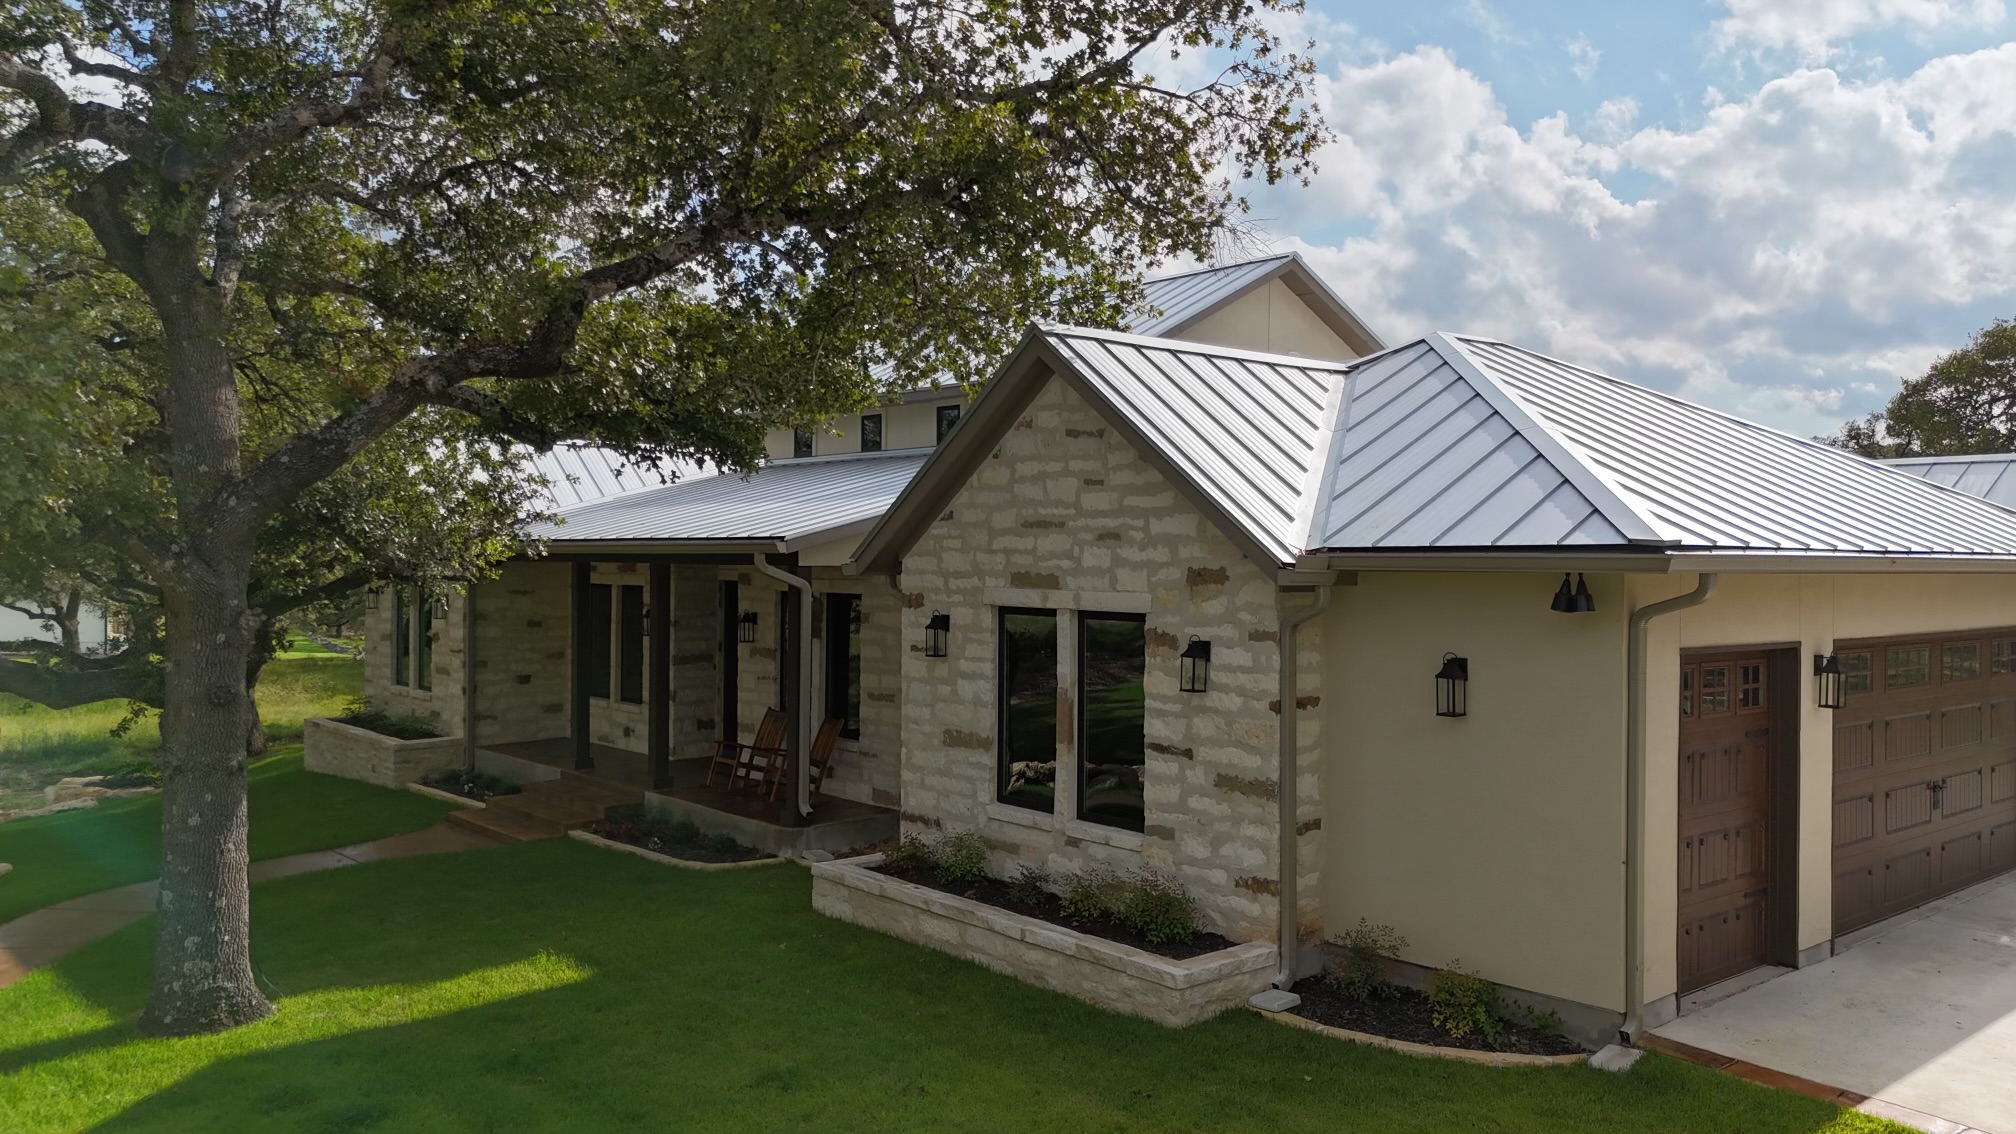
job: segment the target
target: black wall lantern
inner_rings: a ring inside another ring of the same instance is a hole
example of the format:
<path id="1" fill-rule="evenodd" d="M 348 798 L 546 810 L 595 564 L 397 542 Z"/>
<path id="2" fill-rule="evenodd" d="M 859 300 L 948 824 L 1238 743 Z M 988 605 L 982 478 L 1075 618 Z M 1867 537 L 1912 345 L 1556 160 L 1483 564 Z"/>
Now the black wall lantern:
<path id="1" fill-rule="evenodd" d="M 1585 578 L 1578 572 L 1575 577 L 1575 585 L 1571 588 L 1568 573 L 1564 572 L 1563 580 L 1556 592 L 1550 605 L 1552 611 L 1560 613 L 1593 613 L 1596 608 L 1592 595 L 1587 586 Z"/>
<path id="2" fill-rule="evenodd" d="M 758 613 L 753 610 L 744 610 L 740 617 L 738 627 L 738 641 L 745 644 L 754 643 L 757 637 Z"/>
<path id="3" fill-rule="evenodd" d="M 433 598 L 429 605 L 429 614 L 431 619 L 446 619 L 449 609 L 449 598 L 444 594 Z"/>
<path id="4" fill-rule="evenodd" d="M 928 658 L 941 658 L 945 656 L 945 640 L 952 632 L 952 616 L 941 610 L 933 610 L 929 621 L 924 623 L 924 656 Z"/>
<path id="5" fill-rule="evenodd" d="M 381 593 L 379 589 L 374 588 L 367 591 L 365 599 L 365 606 L 367 610 L 379 610 Z"/>
<path id="6" fill-rule="evenodd" d="M 1188 693 L 1201 693 L 1207 691 L 1211 660 L 1211 642 L 1192 636 L 1179 659 L 1179 679 L 1180 691 Z"/>
<path id="7" fill-rule="evenodd" d="M 1467 715 L 1468 659 L 1453 653 L 1445 653 L 1441 667 L 1435 677 L 1436 691 L 1436 715 L 1443 717 L 1462 717 Z"/>
<path id="8" fill-rule="evenodd" d="M 1837 709 L 1842 708 L 1845 702 L 1844 683 L 1844 673 L 1837 655 L 1814 655 L 1814 672 L 1817 704 L 1820 708 Z"/>

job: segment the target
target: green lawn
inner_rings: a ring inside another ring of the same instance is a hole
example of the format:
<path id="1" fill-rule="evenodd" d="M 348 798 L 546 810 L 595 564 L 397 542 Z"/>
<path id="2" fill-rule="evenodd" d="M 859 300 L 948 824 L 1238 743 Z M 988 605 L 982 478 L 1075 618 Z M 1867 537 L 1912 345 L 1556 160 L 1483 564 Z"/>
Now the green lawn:
<path id="1" fill-rule="evenodd" d="M 151 712 L 121 738 L 110 733 L 128 712 L 125 701 L 105 701 L 61 711 L 50 710 L 5 693 L 0 695 L 0 810 L 26 809 L 41 804 L 41 787 L 67 775 L 106 774 L 149 761 L 159 742 L 158 722 Z M 300 738 L 305 717 L 342 713 L 347 704 L 362 695 L 362 668 L 357 660 L 332 653 L 304 639 L 265 667 L 257 694 L 269 742 L 282 743 Z"/>
<path id="2" fill-rule="evenodd" d="M 160 806 L 156 796 L 103 802 L 96 808 L 0 824 L 0 862 L 12 863 L 16 870 L 0 880 L 0 923 L 41 907 L 111 887 L 154 878 L 158 875 Z M 305 772 L 299 745 L 287 745 L 252 766 L 249 776 L 250 850 L 256 860 L 339 846 L 430 827 L 453 807 L 418 795 Z"/>
<path id="3" fill-rule="evenodd" d="M 133 926 L 0 994 L 0 1113 L 8 1130 L 289 1131 L 948 1131 L 1027 1132 L 1204 1131 L 1639 1131 L 1854 1132 L 1902 1129 L 1653 1055 L 1622 1077 L 1579 1068 L 1508 1071 L 1412 1058 L 1303 1033 L 1239 1012 L 1182 1032 L 1103 1013 L 938 954 L 815 915 L 806 874 L 793 865 L 719 874 L 686 873 L 564 840 L 381 863 L 275 881 L 254 893 L 254 963 L 280 1009 L 274 1018 L 222 1036 L 171 1041 L 140 1038 L 130 1025 L 145 996 L 149 926 Z"/>

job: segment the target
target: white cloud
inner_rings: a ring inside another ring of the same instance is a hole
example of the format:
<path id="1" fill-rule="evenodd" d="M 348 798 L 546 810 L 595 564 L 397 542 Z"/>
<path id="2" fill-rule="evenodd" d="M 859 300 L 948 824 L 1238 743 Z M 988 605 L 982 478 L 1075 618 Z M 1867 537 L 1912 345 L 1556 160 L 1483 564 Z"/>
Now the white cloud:
<path id="1" fill-rule="evenodd" d="M 1465 0 L 1457 11 L 1457 17 L 1496 44 L 1503 46 L 1524 46 L 1530 40 L 1484 0 Z"/>
<path id="2" fill-rule="evenodd" d="M 1722 46 L 1793 50 L 1808 61 L 1822 61 L 1834 53 L 1841 42 L 1861 32 L 1901 25 L 1922 32 L 1955 25 L 1991 26 L 2005 15 L 2003 0 L 1719 0 L 1729 14 L 1715 22 L 1712 29 L 1716 42 Z"/>
<path id="3" fill-rule="evenodd" d="M 1582 82 L 1586 84 L 1591 81 L 1599 65 L 1602 53 L 1585 35 L 1578 35 L 1563 45 L 1570 62 L 1570 70 Z"/>
<path id="4" fill-rule="evenodd" d="M 1852 83 L 1825 69 L 1801 69 L 1773 80 L 1748 97 L 1719 103 L 1691 128 L 1636 127 L 1636 107 L 1621 99 L 1604 105 L 1578 133 L 1561 114 L 1515 129 L 1490 87 L 1437 47 L 1331 71 L 1318 90 L 1338 134 L 1312 190 L 1263 202 L 1295 211 L 1286 231 L 1320 232 L 1326 222 L 1359 221 L 1369 232 L 1299 246 L 1391 341 L 1439 327 L 1498 335 L 1804 434 L 1829 431 L 1938 352 L 1961 344 L 1984 308 L 2016 304 L 2016 43 L 1996 49 L 1941 58 L 1905 78 Z M 1646 189 L 1624 200 L 1604 182 L 1620 173 Z"/>

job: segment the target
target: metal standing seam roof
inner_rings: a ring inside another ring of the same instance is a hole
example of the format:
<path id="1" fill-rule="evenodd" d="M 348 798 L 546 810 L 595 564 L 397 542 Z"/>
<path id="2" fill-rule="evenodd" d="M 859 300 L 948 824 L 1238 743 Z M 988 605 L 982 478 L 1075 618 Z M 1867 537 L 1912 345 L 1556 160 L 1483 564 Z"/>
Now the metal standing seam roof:
<path id="1" fill-rule="evenodd" d="M 1887 466 L 1989 501 L 2004 507 L 2016 508 L 2016 454 L 1979 454 L 1979 455 L 1889 459 L 1879 462 Z"/>
<path id="2" fill-rule="evenodd" d="M 689 462 L 664 462 L 655 466 L 638 462 L 607 449 L 584 445 L 562 445 L 548 452 L 527 454 L 524 467 L 545 482 L 545 495 L 554 508 L 562 511 L 592 502 L 657 487 L 705 474 L 704 466 Z"/>
<path id="3" fill-rule="evenodd" d="M 1270 276 L 1295 258 L 1289 254 L 1280 254 L 1227 265 L 1206 268 L 1145 280 L 1142 285 L 1142 310 L 1124 324 L 1123 329 L 1130 333 L 1147 336 L 1167 335 L 1245 288 Z"/>
<path id="4" fill-rule="evenodd" d="M 666 486 L 607 499 L 563 511 L 564 524 L 545 522 L 530 525 L 527 535 L 552 541 L 583 542 L 641 541 L 645 542 L 792 543 L 878 518 L 887 510 L 922 466 L 930 450 L 914 449 L 771 462 L 749 476 L 729 473 L 682 480 Z"/>

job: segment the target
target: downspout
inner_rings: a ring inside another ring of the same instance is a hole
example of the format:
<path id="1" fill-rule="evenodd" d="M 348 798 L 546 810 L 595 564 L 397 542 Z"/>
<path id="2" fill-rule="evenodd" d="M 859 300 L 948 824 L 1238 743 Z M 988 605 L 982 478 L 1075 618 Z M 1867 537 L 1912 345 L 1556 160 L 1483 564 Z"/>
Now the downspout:
<path id="1" fill-rule="evenodd" d="M 793 778 L 795 783 L 794 802 L 801 817 L 812 814 L 809 796 L 811 730 L 807 708 L 812 688 L 812 588 L 809 580 L 772 566 L 763 552 L 753 554 L 753 564 L 759 572 L 800 592 L 800 616 L 798 620 L 798 678 L 795 719 L 797 771 Z"/>
<path id="2" fill-rule="evenodd" d="M 1634 610 L 1629 621 L 1627 671 L 1627 792 L 1625 882 L 1625 1015 L 1622 1027 L 1622 1042 L 1633 1045 L 1643 1029 L 1644 1007 L 1643 872 L 1646 817 L 1645 786 L 1648 648 L 1647 635 L 1650 622 L 1659 616 L 1701 604 L 1715 592 L 1718 577 L 1716 573 L 1702 573 L 1693 591 Z"/>
<path id="3" fill-rule="evenodd" d="M 1330 599 L 1329 587 L 1315 589 L 1315 603 L 1294 612 L 1282 610 L 1277 643 L 1279 654 L 1279 776 L 1277 785 L 1279 845 L 1279 966 L 1275 986 L 1286 991 L 1295 982 L 1296 954 L 1299 942 L 1298 894 L 1297 741 L 1297 633 L 1302 625 L 1322 612 Z"/>

